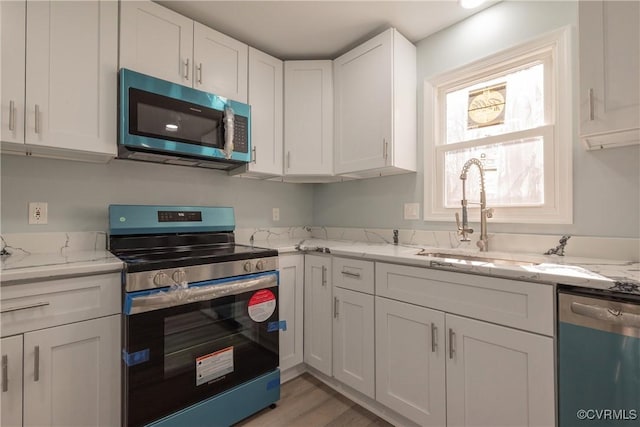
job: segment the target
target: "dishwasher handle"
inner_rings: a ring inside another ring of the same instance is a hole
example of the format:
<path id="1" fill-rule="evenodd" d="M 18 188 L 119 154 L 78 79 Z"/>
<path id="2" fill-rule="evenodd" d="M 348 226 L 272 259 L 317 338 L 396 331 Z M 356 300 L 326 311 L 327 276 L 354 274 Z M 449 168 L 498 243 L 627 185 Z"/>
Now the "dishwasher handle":
<path id="1" fill-rule="evenodd" d="M 640 338 L 640 304 L 633 300 L 622 300 L 603 297 L 596 297 L 579 294 L 560 292 L 558 296 L 558 320 L 561 328 L 565 325 L 572 325 L 631 337 Z"/>
<path id="2" fill-rule="evenodd" d="M 585 304 L 577 302 L 572 302 L 571 307 L 572 312 L 578 315 L 585 316 L 600 321 L 607 322 L 626 327 L 640 328 L 640 315 L 632 313 L 625 312 L 619 309 L 609 308 L 596 305 Z"/>

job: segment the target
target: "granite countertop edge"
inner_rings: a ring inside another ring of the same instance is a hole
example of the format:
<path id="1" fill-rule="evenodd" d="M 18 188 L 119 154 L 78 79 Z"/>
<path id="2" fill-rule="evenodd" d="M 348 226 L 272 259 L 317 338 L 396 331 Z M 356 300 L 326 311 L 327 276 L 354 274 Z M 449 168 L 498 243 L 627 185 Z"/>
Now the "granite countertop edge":
<path id="1" fill-rule="evenodd" d="M 538 282 L 544 284 L 559 284 L 640 295 L 640 262 L 630 261 L 519 253 L 490 252 L 481 254 L 476 250 L 429 247 L 425 245 L 394 245 L 386 243 L 374 243 L 317 239 L 310 238 L 296 240 L 256 241 L 254 245 L 278 250 L 281 255 L 300 251 L 310 253 L 329 253 L 333 255 L 353 257 L 420 267 L 435 268 L 450 271 Z M 465 255 L 485 255 L 503 259 L 530 262 L 532 265 L 495 265 L 490 263 L 477 261 L 458 261 L 430 256 L 416 255 L 423 248 L 431 251 Z"/>
<path id="2" fill-rule="evenodd" d="M 27 281 L 46 280 L 74 276 L 86 276 L 109 273 L 116 273 L 122 271 L 123 262 L 106 250 L 91 250 L 89 251 L 79 251 L 64 253 L 39 253 L 35 254 L 23 253 L 18 253 L 2 257 L 2 269 L 0 273 L 0 283 L 4 286 Z"/>

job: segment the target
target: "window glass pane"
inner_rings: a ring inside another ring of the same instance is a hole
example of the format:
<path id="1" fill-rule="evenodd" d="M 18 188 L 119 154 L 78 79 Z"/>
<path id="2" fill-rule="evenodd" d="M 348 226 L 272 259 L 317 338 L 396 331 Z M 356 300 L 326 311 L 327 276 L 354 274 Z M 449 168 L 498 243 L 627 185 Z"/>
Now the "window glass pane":
<path id="1" fill-rule="evenodd" d="M 524 69 L 451 92 L 446 94 L 446 143 L 448 144 L 538 127 L 544 125 L 544 65 L 540 63 Z"/>
<path id="2" fill-rule="evenodd" d="M 445 157 L 445 207 L 452 208 L 460 207 L 460 202 L 462 198 L 462 182 L 459 177 L 463 167 L 467 160 L 474 157 L 481 160 L 485 169 L 485 189 L 488 207 L 511 206 L 539 206 L 544 204 L 544 142 L 542 137 L 531 138 L 446 152 Z M 480 186 L 479 172 L 477 166 L 471 166 L 467 175 L 466 186 L 467 201 L 479 202 Z"/>

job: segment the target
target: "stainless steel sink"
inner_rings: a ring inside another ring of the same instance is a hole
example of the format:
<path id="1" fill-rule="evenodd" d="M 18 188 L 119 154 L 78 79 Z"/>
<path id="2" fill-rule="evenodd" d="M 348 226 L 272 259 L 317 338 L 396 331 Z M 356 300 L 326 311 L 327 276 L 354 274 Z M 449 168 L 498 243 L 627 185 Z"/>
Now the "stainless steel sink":
<path id="1" fill-rule="evenodd" d="M 529 266 L 538 265 L 539 263 L 528 261 L 515 260 L 488 256 L 468 255 L 429 251 L 424 249 L 417 253 L 417 255 L 462 261 L 475 261 L 489 263 L 496 265 L 506 265 Z"/>

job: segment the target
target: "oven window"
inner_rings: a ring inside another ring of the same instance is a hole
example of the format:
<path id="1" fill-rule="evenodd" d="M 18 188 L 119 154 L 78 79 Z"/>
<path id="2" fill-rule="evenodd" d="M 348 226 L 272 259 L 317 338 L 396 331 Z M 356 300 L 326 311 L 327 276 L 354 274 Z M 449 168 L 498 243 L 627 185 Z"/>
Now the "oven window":
<path id="1" fill-rule="evenodd" d="M 244 316 L 242 308 L 244 301 L 235 301 L 223 306 L 207 307 L 191 312 L 178 314 L 164 319 L 164 374 L 165 378 L 192 370 L 194 359 L 208 354 L 214 345 L 216 349 L 221 346 L 215 344 L 221 342 L 229 342 L 230 338 L 235 336 L 239 340 L 248 342 L 258 337 L 252 337 L 252 330 L 244 331 L 243 323 L 239 322 Z"/>
<path id="2" fill-rule="evenodd" d="M 129 88 L 129 130 L 131 134 L 209 147 L 222 148 L 224 144 L 224 133 L 223 112 L 218 110 L 137 89 Z"/>

